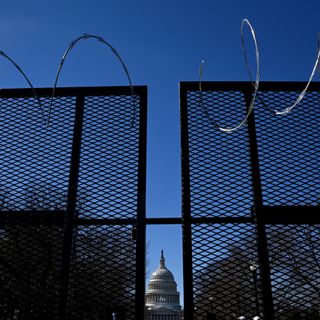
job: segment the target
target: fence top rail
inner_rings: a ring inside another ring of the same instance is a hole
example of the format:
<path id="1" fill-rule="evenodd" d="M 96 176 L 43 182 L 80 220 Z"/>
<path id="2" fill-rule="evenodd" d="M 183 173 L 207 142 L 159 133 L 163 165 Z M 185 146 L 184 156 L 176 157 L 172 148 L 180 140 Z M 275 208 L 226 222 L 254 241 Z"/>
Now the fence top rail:
<path id="1" fill-rule="evenodd" d="M 62 87 L 56 88 L 54 96 L 56 97 L 71 96 L 80 96 L 78 95 L 87 96 L 91 95 L 98 96 L 123 95 L 131 96 L 131 86 L 100 86 L 98 87 Z M 0 89 L 0 98 L 25 98 L 34 97 L 33 91 L 29 88 L 11 88 L 9 89 Z M 35 88 L 36 93 L 40 97 L 52 97 L 52 88 Z M 134 94 L 141 96 L 147 93 L 147 86 L 141 85 L 138 86 L 133 86 L 133 90 Z"/>
<path id="2" fill-rule="evenodd" d="M 202 81 L 201 83 L 202 91 L 238 91 L 253 90 L 253 84 L 249 81 Z M 306 86 L 307 82 L 295 81 L 291 82 L 283 81 L 271 81 L 273 82 L 265 81 L 261 81 L 259 84 L 259 91 L 302 91 Z M 199 91 L 199 81 L 181 81 L 180 84 L 180 88 L 182 92 L 191 91 Z M 320 81 L 310 83 L 308 91 L 320 91 Z"/>

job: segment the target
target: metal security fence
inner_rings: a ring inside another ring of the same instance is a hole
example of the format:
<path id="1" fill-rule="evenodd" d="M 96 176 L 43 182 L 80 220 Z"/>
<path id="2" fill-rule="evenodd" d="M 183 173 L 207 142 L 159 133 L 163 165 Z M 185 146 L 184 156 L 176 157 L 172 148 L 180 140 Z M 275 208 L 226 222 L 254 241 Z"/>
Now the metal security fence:
<path id="1" fill-rule="evenodd" d="M 320 219 L 319 126 L 320 84 L 312 85 L 303 101 L 287 116 L 275 117 L 273 109 L 281 110 L 292 103 L 304 87 L 304 83 L 261 83 L 254 113 L 244 127 L 232 133 L 222 133 L 211 123 L 213 118 L 223 127 L 235 126 L 244 117 L 252 96 L 252 83 L 202 83 L 202 96 L 198 89 L 198 83 L 181 83 L 181 118 L 183 209 L 182 218 L 145 218 L 146 133 L 147 87 L 134 87 L 134 98 L 129 87 L 77 88 L 57 89 L 51 111 L 51 89 L 38 89 L 42 110 L 29 89 L 0 90 L 0 318 L 16 320 L 32 319 L 67 320 L 133 319 L 142 320 L 144 315 L 145 269 L 145 225 L 164 224 L 178 224 L 183 226 L 184 320 L 252 318 L 258 316 L 264 319 L 320 319 L 320 270 L 319 231 Z M 45 125 L 49 112 L 51 116 L 50 126 Z"/>
<path id="2" fill-rule="evenodd" d="M 237 319 L 241 317 L 251 319 L 257 316 L 264 319 L 320 319 L 320 254 L 319 250 L 320 198 L 320 173 L 319 169 L 320 151 L 319 126 L 320 98 L 320 84 L 313 84 L 302 102 L 286 116 L 275 116 L 274 110 L 283 110 L 295 101 L 304 87 L 305 83 L 261 83 L 254 112 L 243 127 L 232 133 L 221 132 L 212 124 L 214 118 L 222 128 L 235 126 L 245 117 L 253 92 L 252 83 L 222 83 L 204 82 L 202 86 L 202 95 L 199 90 L 199 83 L 181 83 L 181 130 L 182 154 L 184 260 L 185 319 Z"/>
<path id="3" fill-rule="evenodd" d="M 56 90 L 51 117 L 50 125 L 46 127 L 44 120 L 50 112 L 51 89 L 36 89 L 43 109 L 41 113 L 37 99 L 33 97 L 31 90 L 0 90 L 0 206 L 0 319 L 93 319 L 142 319 L 144 312 L 145 242 L 145 172 L 146 150 L 146 106 L 147 92 L 146 87 L 134 87 L 134 97 L 129 87 L 100 87 L 96 88 L 61 88 Z"/>

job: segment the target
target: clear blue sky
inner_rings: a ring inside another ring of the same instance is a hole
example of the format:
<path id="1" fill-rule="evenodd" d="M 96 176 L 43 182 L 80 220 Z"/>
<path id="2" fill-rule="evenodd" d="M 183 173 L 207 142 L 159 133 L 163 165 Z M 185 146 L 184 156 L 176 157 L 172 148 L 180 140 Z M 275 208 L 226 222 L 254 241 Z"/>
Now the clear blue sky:
<path id="1" fill-rule="evenodd" d="M 143 1 L 107 0 L 73 1 L 20 0 L 2 2 L 0 13 L 0 48 L 18 62 L 29 76 L 36 87 L 51 87 L 62 54 L 71 40 L 82 33 L 100 34 L 118 50 L 129 68 L 134 84 L 149 86 L 149 104 L 147 213 L 149 217 L 164 216 L 179 216 L 181 211 L 179 113 L 179 100 L 178 83 L 182 80 L 197 80 L 199 64 L 202 59 L 206 60 L 204 80 L 248 80 L 243 61 L 239 31 L 241 20 L 248 17 L 255 28 L 260 46 L 261 60 L 261 80 L 307 80 L 316 58 L 317 34 L 320 29 L 320 0 L 227 1 L 201 0 L 196 1 L 182 0 Z M 118 62 L 107 49 L 91 40 L 80 44 L 70 55 L 63 69 L 59 86 L 128 85 Z M 181 227 L 156 227 L 148 227 L 148 239 L 150 243 L 150 270 L 157 266 L 161 247 L 165 250 L 168 265 L 175 274 L 181 291 L 182 284 L 181 265 Z M 11 65 L 2 58 L 0 62 L 0 87 L 26 87 L 25 82 Z M 250 51 L 249 58 L 254 67 L 254 52 Z M 250 42 L 249 33 L 246 41 Z"/>

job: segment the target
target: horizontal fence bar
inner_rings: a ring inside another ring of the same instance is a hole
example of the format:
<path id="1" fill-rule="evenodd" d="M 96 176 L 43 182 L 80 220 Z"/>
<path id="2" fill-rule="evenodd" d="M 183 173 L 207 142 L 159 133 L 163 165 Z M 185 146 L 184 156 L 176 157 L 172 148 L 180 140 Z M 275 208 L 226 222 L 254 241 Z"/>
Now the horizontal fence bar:
<path id="1" fill-rule="evenodd" d="M 182 218 L 177 217 L 177 218 L 164 217 L 162 218 L 147 218 L 146 220 L 146 224 L 149 225 L 167 224 L 181 224 L 182 222 Z"/>
<path id="2" fill-rule="evenodd" d="M 264 206 L 258 209 L 265 224 L 320 224 L 320 206 Z M 66 212 L 64 211 L 0 211 L 0 225 L 10 224 L 11 225 L 17 224 L 36 225 L 43 224 L 48 225 L 52 224 L 59 225 L 63 225 Z M 81 226 L 92 225 L 133 225 L 137 223 L 137 219 L 94 218 L 76 218 L 74 221 L 75 225 Z M 191 217 L 191 224 L 199 224 L 208 223 L 212 224 L 219 223 L 255 223 L 254 218 L 250 217 Z M 182 225 L 182 218 L 178 217 L 161 217 L 159 218 L 146 218 L 145 221 L 146 225 L 160 225 L 173 224 Z"/>
<path id="3" fill-rule="evenodd" d="M 0 225 L 57 225 L 64 225 L 65 211 L 0 211 Z"/>
<path id="4" fill-rule="evenodd" d="M 260 217 L 264 224 L 287 224 L 285 225 L 292 224 L 320 224 L 320 206 L 263 206 L 262 208 L 255 209 L 260 211 Z"/>
<path id="5" fill-rule="evenodd" d="M 254 223 L 254 219 L 251 217 L 203 217 L 199 218 L 191 218 L 191 224 L 196 224 L 211 223 L 209 224 L 218 223 Z M 80 218 L 75 220 L 76 225 L 123 225 L 127 224 L 128 225 L 137 223 L 137 219 L 90 219 Z M 182 218 L 176 217 L 166 217 L 162 218 L 146 218 L 145 221 L 146 225 L 174 225 L 172 224 L 181 225 L 182 223 Z"/>
<path id="6" fill-rule="evenodd" d="M 221 224 L 228 223 L 240 224 L 245 223 L 254 223 L 254 219 L 251 217 L 202 217 L 200 218 L 191 218 L 191 223 L 194 224 L 218 224 L 223 223 Z"/>
<path id="7" fill-rule="evenodd" d="M 116 95 L 114 96 L 122 95 L 131 96 L 131 88 L 128 86 L 121 86 L 117 87 L 113 86 L 107 87 L 102 86 L 100 87 L 57 87 L 55 93 L 55 97 L 67 96 L 68 97 L 72 96 L 76 96 L 80 94 L 83 96 L 105 96 Z M 18 88 L 16 89 L 0 89 L 0 98 L 13 98 L 34 97 L 33 92 L 28 88 Z M 35 88 L 36 92 L 39 97 L 51 97 L 52 93 L 52 88 Z M 147 89 L 146 86 L 133 86 L 133 90 L 134 94 L 141 95 L 145 94 Z"/>
<path id="8" fill-rule="evenodd" d="M 209 81 L 207 82 L 201 82 L 202 91 L 237 91 L 252 90 L 253 86 L 250 81 L 228 82 L 219 82 Z M 283 91 L 301 91 L 306 87 L 306 82 L 280 82 L 265 82 L 263 81 L 259 83 L 259 91 L 272 91 L 276 92 Z M 182 91 L 199 91 L 199 82 L 189 82 L 180 82 L 180 87 Z M 320 90 L 320 82 L 311 82 L 308 91 Z"/>
<path id="9" fill-rule="evenodd" d="M 96 225 L 100 226 L 105 225 L 132 225 L 137 223 L 137 219 L 122 219 L 94 218 L 78 218 L 74 220 L 74 224 L 78 226 L 92 225 Z"/>

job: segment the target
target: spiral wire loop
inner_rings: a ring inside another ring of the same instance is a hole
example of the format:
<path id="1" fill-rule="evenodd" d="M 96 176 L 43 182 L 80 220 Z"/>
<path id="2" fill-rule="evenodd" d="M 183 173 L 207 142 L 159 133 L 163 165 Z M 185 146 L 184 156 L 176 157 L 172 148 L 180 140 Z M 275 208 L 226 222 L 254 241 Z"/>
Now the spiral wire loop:
<path id="1" fill-rule="evenodd" d="M 46 121 L 43 107 L 40 99 L 37 94 L 35 89 L 32 84 L 32 83 L 20 66 L 9 56 L 3 51 L 1 49 L 0 54 L 0 56 L 4 57 L 7 60 L 15 67 L 24 78 L 27 82 L 32 91 L 33 94 L 36 99 L 42 116 L 44 123 L 46 123 Z"/>
<path id="2" fill-rule="evenodd" d="M 273 110 L 271 111 L 276 115 L 285 115 L 292 111 L 303 99 L 306 94 L 311 83 L 317 71 L 320 73 L 320 32 L 318 33 L 317 50 L 317 55 L 315 63 L 310 76 L 306 85 L 294 103 L 283 110 L 274 110 L 269 106 L 264 103 L 263 98 L 259 95 L 260 69 L 260 56 L 258 43 L 255 31 L 252 25 L 248 19 L 242 19 L 240 30 L 242 49 L 246 68 L 248 75 L 253 87 L 253 92 L 251 100 L 245 116 L 240 122 L 240 123 L 232 127 L 222 127 L 215 119 L 211 117 L 204 102 L 202 85 L 204 60 L 201 62 L 199 70 L 199 86 L 200 104 L 203 111 L 209 122 L 215 127 L 222 132 L 233 132 L 239 129 L 243 126 L 254 109 L 255 102 L 258 98 L 266 108 Z M 94 34 L 84 34 L 71 41 L 71 42 L 61 58 L 52 90 L 48 116 L 46 118 L 41 100 L 37 94 L 30 80 L 19 65 L 3 51 L 0 51 L 0 55 L 9 61 L 19 72 L 27 82 L 32 91 L 33 94 L 36 99 L 44 122 L 46 127 L 49 127 L 51 119 L 57 85 L 63 67 L 67 57 L 71 50 L 77 46 L 79 42 L 83 40 L 94 39 L 108 47 L 119 61 L 125 73 L 128 80 L 131 92 L 132 102 L 132 110 L 131 127 L 133 127 L 136 114 L 136 101 L 134 93 L 132 81 L 127 67 L 120 55 L 114 47 L 102 37 Z M 256 75 L 254 80 L 249 66 L 247 53 L 244 36 L 244 29 L 245 25 L 249 28 L 255 48 Z"/>
<path id="3" fill-rule="evenodd" d="M 272 109 L 270 106 L 266 105 L 262 98 L 259 94 L 260 70 L 260 56 L 258 43 L 255 31 L 252 25 L 248 19 L 243 19 L 241 25 L 240 31 L 241 35 L 242 48 L 246 69 L 248 73 L 251 82 L 253 86 L 253 93 L 251 101 L 246 113 L 245 117 L 241 120 L 239 124 L 233 127 L 221 127 L 215 119 L 210 117 L 208 110 L 204 103 L 202 86 L 203 72 L 203 67 L 204 61 L 201 62 L 199 72 L 199 89 L 200 101 L 201 107 L 205 115 L 211 124 L 223 132 L 233 132 L 241 128 L 246 122 L 253 110 L 256 99 L 260 100 L 263 105 L 270 110 L 276 115 L 285 115 L 287 114 L 302 101 L 318 69 L 319 74 L 320 72 L 320 32 L 318 33 L 317 58 L 308 81 L 305 87 L 300 94 L 294 103 L 290 106 L 281 111 Z M 249 27 L 254 44 L 255 48 L 256 72 L 256 77 L 254 82 L 252 75 L 249 65 L 247 56 L 247 52 L 244 38 L 244 34 L 243 30 L 245 25 Z"/>
<path id="4" fill-rule="evenodd" d="M 49 111 L 47 118 L 46 118 L 41 100 L 37 94 L 35 89 L 30 80 L 19 65 L 10 57 L 3 51 L 0 51 L 0 55 L 9 61 L 19 72 L 24 78 L 27 82 L 32 91 L 33 94 L 37 101 L 44 123 L 46 127 L 49 127 L 51 119 L 54 102 L 55 95 L 58 82 L 62 68 L 65 62 L 67 57 L 70 52 L 81 40 L 94 39 L 102 43 L 108 47 L 117 58 L 119 60 L 128 80 L 130 88 L 132 100 L 132 110 L 131 127 L 135 126 L 134 125 L 134 121 L 136 116 L 136 99 L 134 95 L 134 91 L 132 81 L 127 67 L 117 50 L 103 38 L 101 36 L 90 34 L 83 34 L 72 41 L 64 53 L 59 64 L 54 83 L 50 102 Z"/>
<path id="5" fill-rule="evenodd" d="M 318 48 L 317 58 L 308 81 L 307 84 L 303 90 L 300 94 L 297 99 L 292 105 L 281 111 L 276 110 L 274 111 L 276 115 L 283 115 L 287 114 L 295 107 L 301 102 L 304 97 L 305 96 L 310 84 L 312 81 L 315 75 L 320 64 L 319 65 L 320 59 L 320 49 Z M 319 43 L 319 38 L 318 41 Z"/>
<path id="6" fill-rule="evenodd" d="M 89 34 L 83 34 L 72 41 L 64 53 L 61 59 L 56 75 L 52 92 L 51 101 L 50 103 L 49 114 L 46 125 L 49 126 L 53 107 L 53 102 L 55 94 L 56 89 L 60 75 L 62 69 L 67 57 L 70 52 L 79 42 L 83 40 L 94 39 L 107 46 L 117 58 L 119 60 L 128 80 L 131 92 L 132 102 L 132 112 L 131 127 L 133 127 L 136 114 L 136 102 L 134 94 L 133 86 L 129 72 L 127 67 L 120 55 L 115 48 L 102 37 L 97 35 Z"/>

